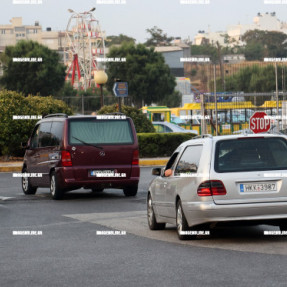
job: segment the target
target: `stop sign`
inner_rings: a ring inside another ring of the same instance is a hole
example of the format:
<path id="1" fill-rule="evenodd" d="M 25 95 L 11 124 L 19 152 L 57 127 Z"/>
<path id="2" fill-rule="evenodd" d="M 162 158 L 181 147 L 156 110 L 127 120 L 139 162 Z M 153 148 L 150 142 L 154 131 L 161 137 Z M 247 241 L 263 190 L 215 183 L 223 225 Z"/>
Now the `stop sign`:
<path id="1" fill-rule="evenodd" d="M 271 121 L 267 114 L 264 112 L 255 112 L 250 118 L 249 122 L 249 126 L 251 130 L 255 133 L 260 133 L 269 131 L 269 130 L 271 126 Z"/>

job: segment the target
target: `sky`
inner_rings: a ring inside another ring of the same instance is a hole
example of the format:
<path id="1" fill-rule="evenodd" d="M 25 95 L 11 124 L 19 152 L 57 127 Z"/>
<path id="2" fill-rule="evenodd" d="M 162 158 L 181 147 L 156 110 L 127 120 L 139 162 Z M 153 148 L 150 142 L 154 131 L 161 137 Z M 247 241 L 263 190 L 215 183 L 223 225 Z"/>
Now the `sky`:
<path id="1" fill-rule="evenodd" d="M 102 30 L 106 31 L 106 36 L 124 34 L 134 38 L 139 42 L 145 42 L 149 35 L 147 34 L 146 29 L 156 26 L 160 28 L 169 36 L 193 39 L 199 30 L 225 31 L 228 26 L 239 24 L 251 24 L 257 13 L 276 12 L 277 17 L 283 22 L 287 22 L 287 1 L 285 0 L 185 0 L 188 1 L 209 1 L 209 4 L 190 4 L 184 5 L 180 3 L 183 0 L 125 0 L 126 4 L 100 4 L 99 2 L 108 0 L 42 0 L 42 4 L 13 4 L 14 1 L 22 1 L 20 0 L 0 0 L 0 24 L 10 24 L 9 20 L 13 17 L 23 17 L 23 25 L 32 25 L 38 20 L 43 29 L 50 27 L 54 30 L 65 31 L 69 18 L 71 15 L 68 11 L 69 8 L 77 12 L 84 12 L 96 7 L 94 14 L 95 18 L 99 20 Z M 266 1 L 280 1 L 285 4 L 265 4 Z M 27 1 L 41 1 L 39 0 L 24 0 Z M 112 1 L 125 1 L 123 0 L 109 0 Z"/>

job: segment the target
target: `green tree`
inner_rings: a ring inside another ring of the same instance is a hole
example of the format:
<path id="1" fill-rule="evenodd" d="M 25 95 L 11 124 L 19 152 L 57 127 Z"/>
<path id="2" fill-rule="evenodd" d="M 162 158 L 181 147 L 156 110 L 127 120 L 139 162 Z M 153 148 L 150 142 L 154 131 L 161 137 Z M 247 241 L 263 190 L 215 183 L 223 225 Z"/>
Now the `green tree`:
<path id="1" fill-rule="evenodd" d="M 242 40 L 246 42 L 246 46 L 245 49 L 247 53 L 246 56 L 247 59 L 251 57 L 252 61 L 255 57 L 256 60 L 261 60 L 265 57 L 287 57 L 287 35 L 281 32 L 273 31 L 251 30 L 243 34 Z M 259 55 L 256 57 L 256 53 Z M 250 55 L 251 52 L 251 56 Z"/>
<path id="2" fill-rule="evenodd" d="M 109 47 L 113 45 L 120 45 L 124 43 L 130 43 L 135 44 L 136 40 L 133 38 L 123 34 L 121 34 L 117 36 L 112 35 L 107 37 L 105 43 L 106 46 Z"/>
<path id="3" fill-rule="evenodd" d="M 242 69 L 237 73 L 233 75 L 229 76 L 225 78 L 226 84 L 226 90 L 235 92 L 242 91 L 246 93 L 274 92 L 276 88 L 275 77 L 275 69 L 274 65 L 261 66 L 259 65 L 253 65 Z M 286 84 L 286 65 L 278 65 L 277 69 L 278 77 L 278 87 L 279 91 L 285 90 Z M 220 79 L 217 79 L 217 91 L 223 91 Z M 248 99 L 254 101 L 254 97 Z M 256 102 L 259 104 L 259 101 Z M 267 100 L 267 98 L 264 99 Z"/>
<path id="4" fill-rule="evenodd" d="M 45 96 L 53 95 L 64 85 L 65 77 L 65 66 L 59 62 L 59 56 L 56 52 L 51 50 L 47 47 L 36 42 L 23 40 L 18 42 L 15 46 L 7 46 L 1 58 L 4 68 L 4 74 L 0 81 L 4 88 L 15 91 L 21 92 L 26 96 L 29 94 Z M 19 62 L 13 61 L 13 58 L 41 58 L 43 61 L 29 62 Z"/>
<path id="5" fill-rule="evenodd" d="M 259 60 L 263 60 L 264 54 L 264 46 L 260 43 L 250 43 L 246 45 L 245 48 L 244 52 L 246 60 L 252 61 Z"/>
<path id="6" fill-rule="evenodd" d="M 13 91 L 2 90 L 0 93 L 0 131 L 1 129 L 0 138 L 0 153 L 8 158 L 11 154 L 16 156 L 23 155 L 24 150 L 20 149 L 21 142 L 26 143 L 29 137 L 37 120 L 21 120 L 13 119 L 13 116 L 28 115 L 43 116 L 54 113 L 61 113 L 72 114 L 71 109 L 63 102 L 59 100 L 56 100 L 52 97 L 47 97 L 31 96 L 25 97 L 20 93 Z"/>
<path id="7" fill-rule="evenodd" d="M 171 94 L 165 97 L 157 103 L 161 106 L 166 106 L 170 108 L 179 107 L 181 104 L 182 94 L 178 91 L 174 91 L 173 94 Z"/>
<path id="8" fill-rule="evenodd" d="M 149 29 L 146 29 L 146 32 L 150 34 L 150 36 L 145 43 L 145 45 L 149 47 L 154 46 L 168 46 L 174 38 L 175 37 L 168 37 L 166 33 L 163 33 L 163 30 L 159 28 L 156 26 L 153 27 Z"/>
<path id="9" fill-rule="evenodd" d="M 202 45 L 191 45 L 191 54 L 192 56 L 201 55 L 208 56 L 212 62 L 218 61 L 218 51 L 216 47 L 210 44 L 204 44 Z"/>
<path id="10" fill-rule="evenodd" d="M 156 103 L 173 93 L 176 85 L 174 76 L 170 73 L 170 68 L 165 64 L 163 56 L 159 53 L 155 52 L 153 48 L 146 48 L 143 44 L 134 45 L 125 43 L 120 47 L 112 47 L 107 57 L 113 57 L 126 58 L 126 62 L 116 63 L 111 62 L 107 64 L 108 81 L 107 86 L 111 92 L 116 79 L 128 82 L 129 88 L 129 96 L 131 96 L 133 104 L 139 107 L 143 104 L 149 105 L 152 103 Z"/>
<path id="11" fill-rule="evenodd" d="M 121 110 L 124 114 L 132 119 L 134 123 L 137 133 L 151 133 L 155 132 L 155 130 L 150 120 L 139 110 L 133 107 L 123 105 Z M 97 112 L 99 113 L 97 114 L 105 114 L 118 112 L 118 107 L 115 103 L 114 105 L 109 106 L 105 106 Z"/>

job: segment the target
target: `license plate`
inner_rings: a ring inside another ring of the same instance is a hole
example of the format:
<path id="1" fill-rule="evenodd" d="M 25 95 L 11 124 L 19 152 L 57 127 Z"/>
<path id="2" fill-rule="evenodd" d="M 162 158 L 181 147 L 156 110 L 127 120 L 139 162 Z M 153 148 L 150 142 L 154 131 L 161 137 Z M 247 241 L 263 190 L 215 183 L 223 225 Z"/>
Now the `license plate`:
<path id="1" fill-rule="evenodd" d="M 113 170 L 91 170 L 90 173 L 91 176 L 99 177 L 103 177 L 108 174 L 109 175 L 113 174 L 116 172 Z"/>
<path id="2" fill-rule="evenodd" d="M 244 193 L 245 192 L 262 192 L 277 191 L 277 184 L 275 183 L 259 183 L 257 184 L 240 184 L 240 192 Z"/>

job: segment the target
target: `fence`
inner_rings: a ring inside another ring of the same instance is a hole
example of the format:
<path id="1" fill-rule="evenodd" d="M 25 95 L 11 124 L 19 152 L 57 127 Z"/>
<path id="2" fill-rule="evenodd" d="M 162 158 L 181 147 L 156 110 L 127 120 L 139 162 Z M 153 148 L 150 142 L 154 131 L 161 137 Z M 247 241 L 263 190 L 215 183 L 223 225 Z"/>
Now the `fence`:
<path id="1" fill-rule="evenodd" d="M 217 118 L 218 134 L 231 134 L 236 131 L 249 128 L 249 120 L 252 114 L 256 111 L 264 111 L 268 116 L 277 117 L 271 122 L 275 125 L 279 124 L 279 129 L 286 129 L 286 103 L 287 99 L 286 82 L 286 75 L 287 67 L 286 63 L 257 62 L 227 63 L 221 63 L 216 65 L 209 63 L 193 63 L 185 65 L 187 75 L 190 79 L 195 96 L 192 104 L 186 104 L 180 109 L 180 115 L 200 116 L 205 115 L 204 126 L 201 120 L 191 120 L 191 125 L 183 125 L 187 128 L 196 129 L 200 132 L 216 133 L 216 108 L 217 110 Z M 214 95 L 216 90 L 216 102 Z"/>
<path id="2" fill-rule="evenodd" d="M 76 114 L 83 114 L 87 115 L 91 114 L 95 112 L 101 108 L 100 100 L 100 96 L 82 96 L 73 96 L 69 97 L 57 97 L 57 99 L 64 101 L 73 111 Z M 104 96 L 104 105 L 107 105 L 118 104 L 119 99 L 112 95 L 108 96 Z M 122 103 L 126 105 L 131 105 L 131 99 L 128 97 L 122 100 Z M 82 107 L 84 111 L 84 113 L 82 113 L 82 112 Z"/>

